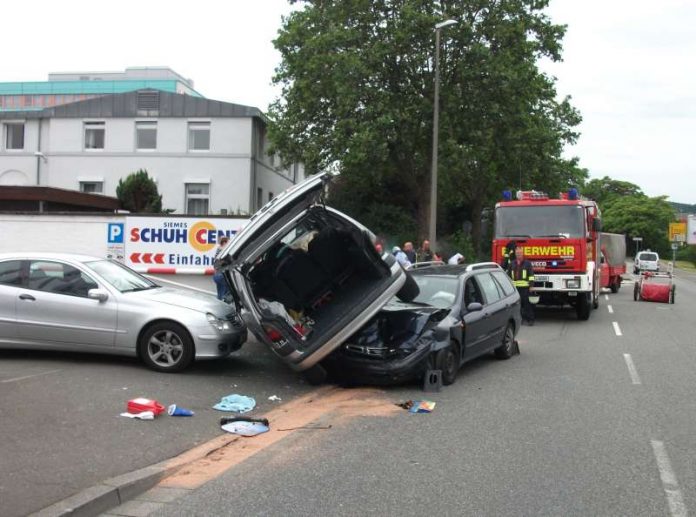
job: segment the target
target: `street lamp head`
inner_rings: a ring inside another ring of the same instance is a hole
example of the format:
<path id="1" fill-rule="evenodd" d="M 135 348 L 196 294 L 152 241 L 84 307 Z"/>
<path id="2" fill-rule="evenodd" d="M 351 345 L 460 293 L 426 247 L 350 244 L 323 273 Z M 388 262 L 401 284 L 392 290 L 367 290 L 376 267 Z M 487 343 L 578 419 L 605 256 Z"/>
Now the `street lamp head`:
<path id="1" fill-rule="evenodd" d="M 457 24 L 458 22 L 459 21 L 452 19 L 450 19 L 439 23 L 435 25 L 435 30 L 439 30 L 446 27 Z"/>

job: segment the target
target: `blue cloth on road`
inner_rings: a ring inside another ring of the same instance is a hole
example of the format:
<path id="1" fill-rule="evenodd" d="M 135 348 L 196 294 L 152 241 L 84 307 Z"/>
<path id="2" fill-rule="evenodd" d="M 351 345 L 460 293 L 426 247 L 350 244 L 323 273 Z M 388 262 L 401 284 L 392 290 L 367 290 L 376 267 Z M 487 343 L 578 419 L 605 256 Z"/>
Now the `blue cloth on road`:
<path id="1" fill-rule="evenodd" d="M 222 398 L 220 402 L 212 407 L 214 410 L 244 413 L 252 410 L 255 406 L 256 402 L 253 398 L 246 396 L 236 394 L 232 394 Z"/>

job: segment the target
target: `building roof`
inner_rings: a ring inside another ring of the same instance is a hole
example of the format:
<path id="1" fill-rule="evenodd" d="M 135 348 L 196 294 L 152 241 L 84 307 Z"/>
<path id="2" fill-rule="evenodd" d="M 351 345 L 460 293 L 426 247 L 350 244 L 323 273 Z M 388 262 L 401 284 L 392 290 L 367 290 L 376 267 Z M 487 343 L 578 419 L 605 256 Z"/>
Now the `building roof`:
<path id="1" fill-rule="evenodd" d="M 57 203 L 79 207 L 85 207 L 102 210 L 117 210 L 121 204 L 117 198 L 98 194 L 78 192 L 77 191 L 45 186 L 3 186 L 0 190 L 0 207 L 4 206 L 2 202 L 15 201 L 40 201 Z"/>
<path id="2" fill-rule="evenodd" d="M 222 117 L 231 118 L 255 117 L 266 119 L 258 108 L 253 107 L 153 89 L 142 89 L 129 92 L 103 95 L 99 97 L 37 110 L 13 111 L 0 111 L 0 118 L 132 118 L 141 117 L 176 118 L 189 118 L 196 117 L 207 118 Z"/>

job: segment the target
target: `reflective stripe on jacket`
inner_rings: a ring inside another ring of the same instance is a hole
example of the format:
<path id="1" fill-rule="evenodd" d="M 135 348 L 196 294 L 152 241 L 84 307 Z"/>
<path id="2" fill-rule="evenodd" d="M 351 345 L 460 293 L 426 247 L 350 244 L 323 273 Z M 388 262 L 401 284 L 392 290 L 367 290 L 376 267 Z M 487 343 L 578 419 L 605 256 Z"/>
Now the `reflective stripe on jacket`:
<path id="1" fill-rule="evenodd" d="M 526 288 L 530 287 L 530 282 L 534 282 L 534 272 L 530 262 L 528 260 L 524 260 L 521 264 L 514 260 L 510 269 L 510 276 L 515 287 L 519 287 Z"/>

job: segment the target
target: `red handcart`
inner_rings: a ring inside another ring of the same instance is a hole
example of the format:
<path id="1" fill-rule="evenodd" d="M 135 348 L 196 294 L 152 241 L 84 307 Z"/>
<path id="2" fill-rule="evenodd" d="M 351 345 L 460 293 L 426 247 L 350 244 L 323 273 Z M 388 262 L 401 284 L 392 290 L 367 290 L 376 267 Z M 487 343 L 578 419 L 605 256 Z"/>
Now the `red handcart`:
<path id="1" fill-rule="evenodd" d="M 673 304 L 675 300 L 675 293 L 676 287 L 673 282 L 673 278 L 671 272 L 650 272 L 646 271 L 641 275 L 639 280 L 634 283 L 634 301 L 642 300 L 645 301 L 669 303 Z"/>

